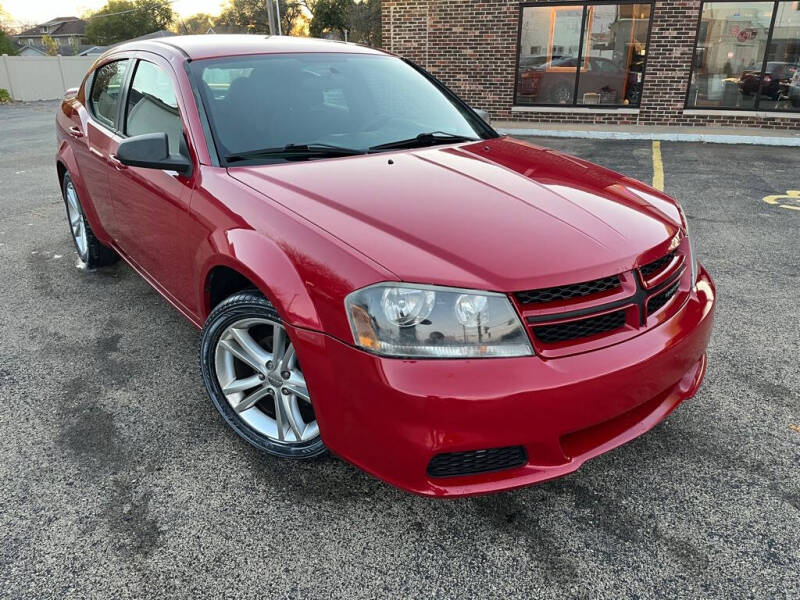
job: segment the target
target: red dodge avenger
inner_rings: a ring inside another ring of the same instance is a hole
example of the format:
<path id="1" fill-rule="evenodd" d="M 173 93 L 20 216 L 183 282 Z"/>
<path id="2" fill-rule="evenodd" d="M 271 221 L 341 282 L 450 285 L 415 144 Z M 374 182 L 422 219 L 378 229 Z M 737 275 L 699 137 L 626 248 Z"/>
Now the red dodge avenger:
<path id="1" fill-rule="evenodd" d="M 414 63 L 370 48 L 330 41 L 262 36 L 187 36 L 127 43 L 110 50 L 97 61 L 79 89 L 69 91 L 58 113 L 57 171 L 77 252 L 90 269 L 122 258 L 202 332 L 200 364 L 207 393 L 226 423 L 252 446 L 278 457 L 311 459 L 328 450 L 397 487 L 426 496 L 460 496 L 509 489 L 568 474 L 588 460 L 648 431 L 697 390 L 704 375 L 715 300 L 714 284 L 693 255 L 685 214 L 674 200 L 642 183 L 574 157 L 497 134 L 478 112 Z"/>

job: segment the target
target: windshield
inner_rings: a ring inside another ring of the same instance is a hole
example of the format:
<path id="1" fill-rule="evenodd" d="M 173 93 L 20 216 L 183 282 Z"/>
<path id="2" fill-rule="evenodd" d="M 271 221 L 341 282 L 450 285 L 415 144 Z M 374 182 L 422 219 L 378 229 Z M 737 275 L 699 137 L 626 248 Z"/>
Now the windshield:
<path id="1" fill-rule="evenodd" d="M 198 88 L 207 112 L 219 153 L 223 158 L 290 146 L 326 145 L 344 149 L 366 150 L 433 132 L 470 139 L 494 136 L 493 131 L 471 112 L 450 98 L 422 74 L 398 58 L 388 56 L 334 53 L 294 54 L 246 56 L 190 62 L 194 85 Z M 266 159 L 270 161 L 292 160 L 297 152 Z M 327 156 L 318 150 L 311 158 Z"/>

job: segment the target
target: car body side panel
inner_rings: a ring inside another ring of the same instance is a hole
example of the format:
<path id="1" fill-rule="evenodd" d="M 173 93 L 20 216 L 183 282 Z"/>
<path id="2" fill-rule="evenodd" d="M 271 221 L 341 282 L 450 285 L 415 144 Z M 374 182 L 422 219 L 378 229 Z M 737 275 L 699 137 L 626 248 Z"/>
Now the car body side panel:
<path id="1" fill-rule="evenodd" d="M 159 282 L 186 310 L 195 314 L 201 313 L 195 302 L 197 295 L 193 286 L 191 262 L 195 250 L 186 236 L 180 234 L 186 227 L 190 218 L 190 200 L 195 182 L 197 169 L 186 175 L 171 171 L 127 166 L 113 160 L 107 170 L 115 219 L 119 226 L 115 240 L 119 247 L 155 280 Z M 176 73 L 169 62 L 150 53 L 135 53 L 131 58 L 146 61 L 154 65 L 169 78 L 176 98 L 185 136 L 190 141 L 189 127 L 183 118 L 188 109 L 179 88 L 180 79 L 187 76 L 182 70 Z M 194 166 L 198 164 L 192 143 L 187 143 L 189 154 Z M 127 118 L 128 110 L 122 110 L 123 119 Z M 127 133 L 127 123 L 120 128 Z"/>
<path id="2" fill-rule="evenodd" d="M 77 98 L 64 102 L 57 114 L 56 120 L 59 145 L 57 156 L 71 176 L 75 185 L 89 223 L 99 240 L 107 245 L 113 240 L 108 227 L 114 220 L 110 200 L 105 160 L 93 148 L 101 135 L 96 126 L 90 125 L 87 111 L 80 102 L 82 92 Z M 81 137 L 69 134 L 72 127 Z"/>
<path id="3" fill-rule="evenodd" d="M 76 159 L 74 151 L 71 145 L 65 140 L 60 140 L 57 155 L 57 161 L 61 163 L 70 175 L 82 204 L 85 216 L 95 235 L 101 242 L 108 245 L 112 242 L 109 234 L 105 229 L 86 186 L 79 163 Z"/>

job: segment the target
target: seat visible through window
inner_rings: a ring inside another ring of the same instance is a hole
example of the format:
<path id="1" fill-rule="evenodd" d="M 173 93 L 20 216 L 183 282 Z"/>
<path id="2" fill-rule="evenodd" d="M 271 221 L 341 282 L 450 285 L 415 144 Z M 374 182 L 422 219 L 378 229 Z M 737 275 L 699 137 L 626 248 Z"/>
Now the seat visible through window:
<path id="1" fill-rule="evenodd" d="M 175 154 L 179 153 L 183 139 L 184 132 L 176 98 L 170 78 L 157 65 L 141 60 L 136 69 L 131 89 L 128 96 L 126 124 L 126 135 L 132 136 L 150 133 L 166 133 L 169 140 L 170 153 Z"/>

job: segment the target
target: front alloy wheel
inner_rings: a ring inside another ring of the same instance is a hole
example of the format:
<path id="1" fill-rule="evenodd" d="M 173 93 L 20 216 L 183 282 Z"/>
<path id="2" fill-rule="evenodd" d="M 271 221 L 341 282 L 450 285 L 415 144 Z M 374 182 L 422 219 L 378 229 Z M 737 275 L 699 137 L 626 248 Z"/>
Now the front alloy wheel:
<path id="1" fill-rule="evenodd" d="M 306 381 L 294 348 L 274 308 L 264 297 L 254 292 L 242 292 L 227 299 L 212 312 L 204 329 L 201 350 L 203 376 L 211 399 L 228 424 L 243 438 L 260 449 L 277 456 L 295 458 L 309 458 L 325 452 Z"/>

